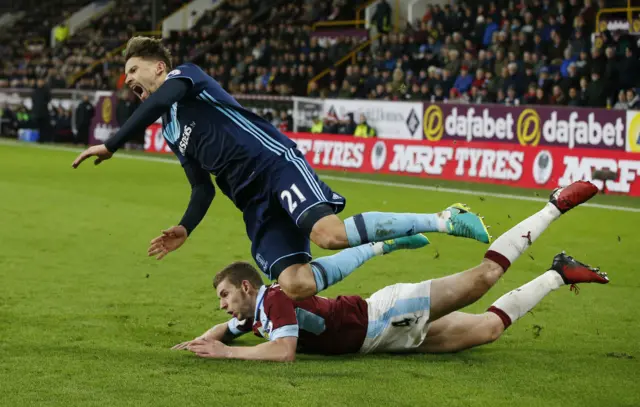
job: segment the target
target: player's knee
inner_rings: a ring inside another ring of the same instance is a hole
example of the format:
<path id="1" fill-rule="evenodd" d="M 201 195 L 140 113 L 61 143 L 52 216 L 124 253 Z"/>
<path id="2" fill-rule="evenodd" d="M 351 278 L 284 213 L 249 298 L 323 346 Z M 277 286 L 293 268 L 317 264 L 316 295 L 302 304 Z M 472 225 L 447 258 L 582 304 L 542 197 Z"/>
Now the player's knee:
<path id="1" fill-rule="evenodd" d="M 493 262 L 488 261 L 483 263 L 479 273 L 476 274 L 475 284 L 478 291 L 485 292 L 491 288 L 498 280 L 504 272 L 502 268 L 497 264 Z"/>
<path id="2" fill-rule="evenodd" d="M 315 244 L 324 249 L 336 250 L 348 247 L 348 240 L 346 234 L 344 223 L 336 216 L 329 216 L 316 222 L 311 231 L 310 238 Z"/>
<path id="3" fill-rule="evenodd" d="M 278 281 L 281 288 L 289 298 L 295 301 L 303 300 L 315 294 L 316 292 L 316 283 L 312 276 L 311 279 L 307 278 L 304 272 L 303 274 L 298 266 L 296 269 L 291 268 L 286 270 L 279 276 Z"/>
<path id="4" fill-rule="evenodd" d="M 500 338 L 504 331 L 504 325 L 501 320 L 495 321 L 488 322 L 486 327 L 485 334 L 485 343 L 491 343 L 496 341 Z"/>

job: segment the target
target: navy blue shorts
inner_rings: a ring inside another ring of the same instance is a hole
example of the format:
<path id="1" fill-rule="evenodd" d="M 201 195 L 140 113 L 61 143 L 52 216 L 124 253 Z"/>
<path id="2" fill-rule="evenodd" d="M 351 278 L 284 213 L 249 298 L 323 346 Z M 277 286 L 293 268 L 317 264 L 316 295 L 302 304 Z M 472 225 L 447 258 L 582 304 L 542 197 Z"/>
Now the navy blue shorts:
<path id="1" fill-rule="evenodd" d="M 308 263 L 311 259 L 309 232 L 300 228 L 298 223 L 302 215 L 312 208 L 323 203 L 328 204 L 335 214 L 341 212 L 346 204 L 345 198 L 331 190 L 329 186 L 320 180 L 299 151 L 295 149 L 289 149 L 279 163 L 266 170 L 248 186 L 251 196 L 242 210 L 248 236 L 252 243 L 251 253 L 260 269 L 272 280 L 276 280 L 282 271 L 291 265 Z"/>

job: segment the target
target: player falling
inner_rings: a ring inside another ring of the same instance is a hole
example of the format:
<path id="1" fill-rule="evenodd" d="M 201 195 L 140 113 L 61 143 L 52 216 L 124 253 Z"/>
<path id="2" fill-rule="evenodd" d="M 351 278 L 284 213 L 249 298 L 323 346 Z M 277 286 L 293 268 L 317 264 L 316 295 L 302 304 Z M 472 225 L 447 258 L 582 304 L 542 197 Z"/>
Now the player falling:
<path id="1" fill-rule="evenodd" d="M 571 195 L 564 189 L 553 193 L 549 204 L 502 235 L 492 244 L 479 265 L 464 272 L 415 284 L 398 284 L 384 288 L 365 300 L 358 296 L 342 296 L 332 300 L 316 296 L 302 301 L 293 301 L 284 294 L 278 285 L 264 286 L 257 270 L 247 263 L 233 263 L 217 274 L 214 283 L 221 307 L 234 317 L 230 321 L 215 326 L 196 339 L 176 345 L 172 349 L 188 349 L 200 357 L 282 361 L 293 361 L 297 351 L 304 353 L 334 354 L 386 352 L 391 353 L 433 353 L 454 352 L 493 342 L 513 323 L 523 316 L 551 292 L 567 284 L 592 283 L 605 284 L 609 282 L 607 275 L 562 253 L 555 256 L 549 270 L 523 286 L 502 296 L 484 314 L 468 314 L 458 310 L 480 299 L 555 219 L 570 209 L 585 201 L 598 191 L 592 184 L 580 182 L 569 187 Z M 267 343 L 245 347 L 226 346 L 233 339 L 252 330 L 258 336 L 268 339 Z"/>
<path id="2" fill-rule="evenodd" d="M 194 64 L 186 63 L 170 71 L 171 56 L 160 40 L 144 37 L 134 37 L 128 42 L 125 52 L 125 81 L 135 94 L 144 102 L 112 138 L 103 145 L 93 146 L 81 153 L 72 164 L 74 168 L 91 156 L 97 157 L 96 164 L 108 159 L 131 138 L 162 117 L 162 133 L 168 144 L 180 161 L 192 188 L 189 204 L 179 224 L 166 230 L 152 241 L 147 253 L 160 259 L 183 244 L 204 217 L 214 197 L 215 191 L 210 175 L 215 175 L 218 187 L 243 213 L 247 233 L 252 243 L 251 253 L 262 271 L 272 280 L 277 280 L 285 293 L 296 300 L 306 298 L 342 280 L 364 262 L 378 254 L 388 253 L 399 248 L 417 248 L 425 244 L 424 232 L 441 232 L 489 243 L 490 237 L 482 220 L 459 203 L 437 214 L 388 213 L 372 212 L 358 214 L 343 221 L 335 215 L 344 209 L 346 200 L 320 180 L 293 142 L 265 120 L 244 108 L 212 78 Z M 311 261 L 310 240 L 324 249 L 354 248 L 349 251 Z M 396 239 L 393 244 L 372 246 L 367 243 Z"/>

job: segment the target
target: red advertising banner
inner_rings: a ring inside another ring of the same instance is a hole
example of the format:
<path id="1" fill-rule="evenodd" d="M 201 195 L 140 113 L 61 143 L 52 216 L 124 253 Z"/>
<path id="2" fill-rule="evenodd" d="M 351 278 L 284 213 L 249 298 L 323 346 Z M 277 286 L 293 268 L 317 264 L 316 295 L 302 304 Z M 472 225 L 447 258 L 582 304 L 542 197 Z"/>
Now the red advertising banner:
<path id="1" fill-rule="evenodd" d="M 437 143 L 427 141 L 366 139 L 344 136 L 304 133 L 286 133 L 295 142 L 313 168 L 323 170 L 344 170 L 357 173 L 375 173 L 394 174 L 428 178 L 508 185 L 526 188 L 543 188 L 549 190 L 559 186 L 565 186 L 577 180 L 591 180 L 602 190 L 604 182 L 592 179 L 593 171 L 607 169 L 617 174 L 616 179 L 606 181 L 606 191 L 640 197 L 640 154 L 629 153 L 613 149 L 575 148 L 556 146 L 523 146 L 517 143 L 441 140 Z M 145 151 L 171 153 L 162 136 L 160 125 L 154 124 L 147 131 L 145 139 Z"/>
<path id="2" fill-rule="evenodd" d="M 147 128 L 145 134 L 144 148 L 146 152 L 161 153 L 172 153 L 163 136 L 162 131 L 162 126 L 158 123 L 154 123 Z"/>
<path id="3" fill-rule="evenodd" d="M 522 146 L 510 143 L 444 140 L 436 144 L 425 141 L 361 139 L 348 136 L 335 136 L 301 133 L 287 134 L 294 140 L 309 162 L 315 169 L 337 169 L 363 173 L 375 173 L 394 174 L 439 179 L 510 185 L 519 187 L 552 189 L 558 186 L 565 186 L 577 180 L 592 180 L 592 175 L 595 170 L 609 169 L 618 175 L 615 180 L 606 181 L 606 191 L 636 196 L 640 196 L 640 155 L 613 150 L 596 150 L 592 148 L 573 148 L 549 146 L 541 147 Z M 594 184 L 602 189 L 604 182 L 595 180 Z"/>

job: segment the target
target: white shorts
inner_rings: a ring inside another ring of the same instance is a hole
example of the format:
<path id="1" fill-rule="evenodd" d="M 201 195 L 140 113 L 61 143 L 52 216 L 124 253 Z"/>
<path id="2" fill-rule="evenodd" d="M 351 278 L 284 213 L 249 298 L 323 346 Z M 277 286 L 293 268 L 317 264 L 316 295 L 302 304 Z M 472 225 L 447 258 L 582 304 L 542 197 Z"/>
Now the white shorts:
<path id="1" fill-rule="evenodd" d="M 415 284 L 398 284 L 386 287 L 376 292 L 366 300 L 368 304 L 368 316 L 369 320 L 366 338 L 360 350 L 361 353 L 395 353 L 408 352 L 420 346 L 426 337 L 429 325 L 431 280 Z"/>

